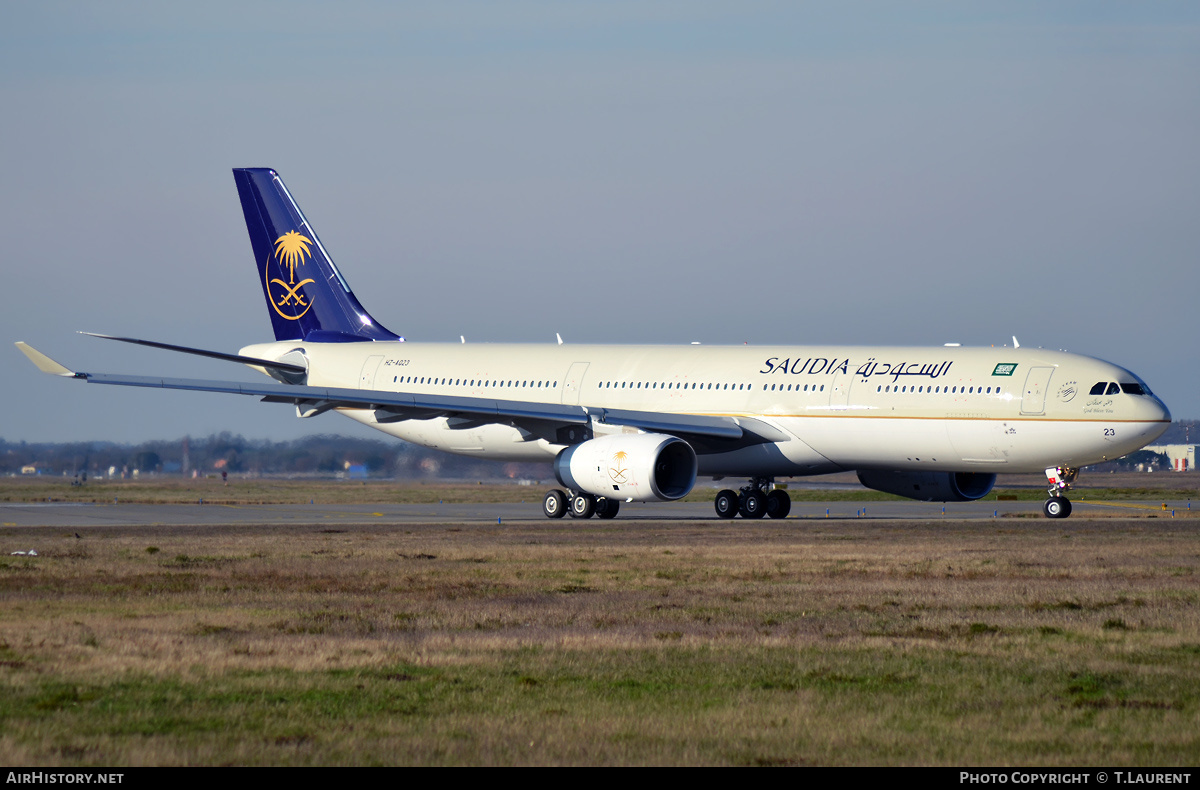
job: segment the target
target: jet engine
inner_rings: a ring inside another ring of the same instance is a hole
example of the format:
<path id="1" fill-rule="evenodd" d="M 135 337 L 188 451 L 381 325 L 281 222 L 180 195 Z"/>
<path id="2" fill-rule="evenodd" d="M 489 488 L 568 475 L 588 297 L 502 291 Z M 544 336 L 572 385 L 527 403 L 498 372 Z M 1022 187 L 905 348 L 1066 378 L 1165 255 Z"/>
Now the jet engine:
<path id="1" fill-rule="evenodd" d="M 926 472 L 865 470 L 857 473 L 859 481 L 868 488 L 917 500 L 928 501 L 974 501 L 986 496 L 993 488 L 996 478 L 996 474 L 961 472 Z"/>
<path id="2" fill-rule="evenodd" d="M 641 501 L 673 501 L 686 496 L 693 488 L 697 474 L 697 457 L 691 446 L 679 438 L 662 434 L 645 433 L 641 434 L 619 434 L 595 438 L 567 448 L 558 454 L 554 462 L 555 475 L 560 483 L 570 489 L 600 497 Z"/>

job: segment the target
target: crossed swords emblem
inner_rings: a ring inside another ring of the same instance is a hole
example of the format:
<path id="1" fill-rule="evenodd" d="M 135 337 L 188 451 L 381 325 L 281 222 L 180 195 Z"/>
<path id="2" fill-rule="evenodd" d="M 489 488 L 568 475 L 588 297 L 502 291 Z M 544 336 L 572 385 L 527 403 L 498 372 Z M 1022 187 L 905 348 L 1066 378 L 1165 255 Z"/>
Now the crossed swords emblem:
<path id="1" fill-rule="evenodd" d="M 288 284 L 278 278 L 274 278 L 269 281 L 273 284 L 279 284 L 286 292 L 276 304 L 279 307 L 290 305 L 294 297 L 297 306 L 305 307 L 309 306 L 304 300 L 304 295 L 298 292 L 305 284 L 315 282 L 315 280 L 308 278 L 293 286 Z"/>
<path id="2" fill-rule="evenodd" d="M 305 295 L 300 292 L 306 284 L 316 282 L 310 277 L 295 283 L 295 267 L 304 263 L 305 257 L 309 255 L 308 245 L 312 243 L 310 239 L 294 230 L 280 236 L 275 242 L 275 256 L 278 266 L 289 268 L 289 282 L 283 281 L 281 269 L 278 277 L 270 278 L 270 258 L 264 270 L 269 300 L 277 313 L 284 318 L 290 320 L 299 320 L 311 307 L 311 303 L 305 301 Z M 277 293 L 270 290 L 272 285 L 277 285 L 283 290 Z M 291 308 L 286 312 L 281 308 L 285 307 Z"/>

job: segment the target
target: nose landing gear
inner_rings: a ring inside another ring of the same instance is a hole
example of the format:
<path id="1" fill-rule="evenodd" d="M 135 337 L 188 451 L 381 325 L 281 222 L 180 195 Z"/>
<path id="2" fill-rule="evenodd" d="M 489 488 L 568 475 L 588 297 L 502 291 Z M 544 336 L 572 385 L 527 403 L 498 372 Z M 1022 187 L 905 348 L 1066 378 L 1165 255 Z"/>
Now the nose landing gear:
<path id="1" fill-rule="evenodd" d="M 714 508 L 719 518 L 731 519 L 740 513 L 744 519 L 761 519 L 764 515 L 774 518 L 784 518 L 790 513 L 791 501 L 786 491 L 779 489 L 770 490 L 773 478 L 753 478 L 748 485 L 740 488 L 740 494 L 728 489 L 720 491 L 714 500 Z"/>
<path id="2" fill-rule="evenodd" d="M 1078 468 L 1068 467 L 1050 467 L 1045 470 L 1048 483 L 1048 492 L 1049 498 L 1043 503 L 1043 511 L 1046 518 L 1059 519 L 1068 517 L 1072 511 L 1071 501 L 1065 495 L 1078 474 Z"/>

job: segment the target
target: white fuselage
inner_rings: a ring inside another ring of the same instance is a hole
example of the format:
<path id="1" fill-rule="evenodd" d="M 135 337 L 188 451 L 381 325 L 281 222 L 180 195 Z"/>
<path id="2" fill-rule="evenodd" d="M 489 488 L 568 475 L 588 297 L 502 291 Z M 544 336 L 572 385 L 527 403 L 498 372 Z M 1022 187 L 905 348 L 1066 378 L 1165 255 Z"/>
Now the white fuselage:
<path id="1" fill-rule="evenodd" d="M 1040 349 L 936 347 L 771 347 L 442 344 L 403 342 L 313 343 L 286 341 L 246 346 L 241 354 L 271 360 L 301 352 L 308 363 L 308 385 L 473 397 L 675 414 L 752 418 L 777 430 L 775 440 L 727 452 L 697 451 L 700 475 L 779 476 L 808 475 L 851 469 L 876 469 L 1013 473 L 1040 472 L 1050 466 L 1081 466 L 1123 456 L 1151 442 L 1165 430 L 1171 418 L 1163 403 L 1151 394 L 1088 395 L 1096 384 L 1141 381 L 1126 369 L 1089 357 Z M 407 441 L 448 452 L 508 460 L 548 461 L 565 447 L 508 424 L 436 418 L 379 423 L 373 410 L 342 409 L 346 416 Z M 629 429 L 595 423 L 595 435 Z"/>

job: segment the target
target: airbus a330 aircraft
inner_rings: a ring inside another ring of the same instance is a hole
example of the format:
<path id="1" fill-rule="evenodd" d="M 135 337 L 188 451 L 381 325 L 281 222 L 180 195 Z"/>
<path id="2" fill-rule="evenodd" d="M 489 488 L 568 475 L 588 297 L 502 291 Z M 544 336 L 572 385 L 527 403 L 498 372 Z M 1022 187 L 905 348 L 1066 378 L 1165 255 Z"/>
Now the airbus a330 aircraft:
<path id="1" fill-rule="evenodd" d="M 935 347 L 762 347 L 446 344 L 411 343 L 384 328 L 364 310 L 275 170 L 257 168 L 233 170 L 276 342 L 254 344 L 230 354 L 129 338 L 112 339 L 247 364 L 276 382 L 249 383 L 72 372 L 24 343 L 16 344 L 43 371 L 92 383 L 234 393 L 295 405 L 298 417 L 309 418 L 333 410 L 400 439 L 448 452 L 503 460 L 551 461 L 561 488 L 545 494 L 544 515 L 612 518 L 623 501 L 671 501 L 687 496 L 700 476 L 745 479 L 740 491 L 722 490 L 715 496 L 715 513 L 722 518 L 786 517 L 791 506 L 786 490 L 774 488 L 776 478 L 855 470 L 863 486 L 919 500 L 970 501 L 988 494 L 998 473 L 1046 472 L 1049 492 L 1044 515 L 1061 519 L 1072 512 L 1066 493 L 1081 466 L 1121 457 L 1155 440 L 1170 424 L 1169 410 L 1133 372 L 1098 359 L 1042 349 Z"/>

